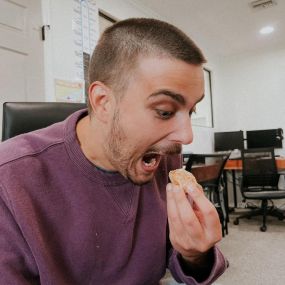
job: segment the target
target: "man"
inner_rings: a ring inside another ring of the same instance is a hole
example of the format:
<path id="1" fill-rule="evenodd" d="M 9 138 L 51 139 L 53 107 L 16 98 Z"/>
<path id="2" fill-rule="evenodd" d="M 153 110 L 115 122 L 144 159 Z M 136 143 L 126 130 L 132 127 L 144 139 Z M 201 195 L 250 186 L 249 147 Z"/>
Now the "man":
<path id="1" fill-rule="evenodd" d="M 168 266 L 177 281 L 189 284 L 211 284 L 225 269 L 228 264 L 215 244 L 221 239 L 221 230 L 216 210 L 199 189 L 194 188 L 190 194 L 194 202 L 193 209 L 183 191 L 168 182 L 168 171 L 181 167 L 180 155 L 181 145 L 192 143 L 192 133 L 189 116 L 203 97 L 203 74 L 202 65 L 205 61 L 201 52 L 187 36 L 169 24 L 154 19 L 129 19 L 118 23 L 105 31 L 100 40 L 92 57 L 90 67 L 89 116 L 85 110 L 74 113 L 65 121 L 43 129 L 17 137 L 1 144 L 0 151 L 0 285 L 45 284 L 67 285 L 102 284 L 144 285 L 158 284 Z M 167 244 L 167 218 L 169 225 L 169 236 L 172 247 Z"/>

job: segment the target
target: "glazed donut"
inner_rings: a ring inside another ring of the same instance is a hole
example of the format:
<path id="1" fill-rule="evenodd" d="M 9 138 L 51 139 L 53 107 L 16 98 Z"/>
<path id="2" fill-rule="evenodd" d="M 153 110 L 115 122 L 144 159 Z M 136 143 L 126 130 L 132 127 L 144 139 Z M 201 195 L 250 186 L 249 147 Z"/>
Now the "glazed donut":
<path id="1" fill-rule="evenodd" d="M 197 182 L 195 177 L 189 172 L 181 168 L 182 169 L 179 169 L 173 170 L 169 172 L 169 176 L 171 183 L 180 187 L 184 190 L 185 193 L 189 192 L 191 188 L 191 186 L 195 185 L 195 186 L 199 185 Z"/>

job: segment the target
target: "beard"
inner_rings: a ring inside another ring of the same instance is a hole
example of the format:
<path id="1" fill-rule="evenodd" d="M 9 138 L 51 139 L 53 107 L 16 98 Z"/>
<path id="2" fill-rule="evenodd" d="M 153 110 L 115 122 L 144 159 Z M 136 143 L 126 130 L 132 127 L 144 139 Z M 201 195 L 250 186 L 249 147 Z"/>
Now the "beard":
<path id="1" fill-rule="evenodd" d="M 146 154 L 150 154 L 155 153 L 162 155 L 171 154 L 176 154 L 181 153 L 182 148 L 181 144 L 173 144 L 166 146 L 160 146 L 157 144 L 150 146 L 148 149 L 139 151 L 138 146 L 130 143 L 129 139 L 120 123 L 119 110 L 118 107 L 115 111 L 112 121 L 110 130 L 108 136 L 107 134 L 106 142 L 104 146 L 104 151 L 106 156 L 113 167 L 126 178 L 130 179 L 134 183 L 140 185 L 147 183 L 152 179 L 153 175 L 146 175 L 142 177 L 139 174 L 136 165 Z"/>
<path id="2" fill-rule="evenodd" d="M 113 117 L 110 131 L 107 137 L 105 148 L 105 155 L 108 157 L 109 161 L 113 167 L 117 170 L 125 177 L 127 177 L 127 173 L 126 169 L 128 164 L 129 164 L 129 158 L 131 154 L 127 149 L 128 149 L 126 145 L 127 137 L 123 129 L 120 125 L 119 115 L 119 111 L 120 110 L 116 109 Z"/>

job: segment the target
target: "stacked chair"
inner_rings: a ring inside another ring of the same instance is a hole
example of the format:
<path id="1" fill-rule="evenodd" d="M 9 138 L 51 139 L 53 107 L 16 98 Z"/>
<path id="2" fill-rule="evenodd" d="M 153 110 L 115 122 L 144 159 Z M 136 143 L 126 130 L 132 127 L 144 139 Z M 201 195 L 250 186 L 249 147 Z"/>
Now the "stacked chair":
<path id="1" fill-rule="evenodd" d="M 222 230 L 223 238 L 228 232 L 228 226 L 229 218 L 226 200 L 225 199 L 225 187 L 223 177 L 223 171 L 230 154 L 231 153 L 217 154 L 190 154 L 188 160 L 186 164 L 185 169 L 190 172 L 196 177 L 197 181 L 203 188 L 205 193 L 208 198 L 215 206 L 218 212 L 220 219 Z"/>

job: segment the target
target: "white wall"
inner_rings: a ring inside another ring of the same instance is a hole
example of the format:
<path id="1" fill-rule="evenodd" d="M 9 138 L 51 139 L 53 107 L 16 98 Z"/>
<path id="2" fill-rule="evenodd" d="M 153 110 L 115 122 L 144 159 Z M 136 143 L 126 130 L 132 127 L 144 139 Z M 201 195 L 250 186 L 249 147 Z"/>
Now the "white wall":
<path id="1" fill-rule="evenodd" d="M 221 131 L 264 129 L 281 128 L 285 129 L 285 49 L 278 50 L 246 54 L 229 57 L 222 59 L 217 70 L 219 80 L 217 93 L 218 93 L 215 109 L 216 121 L 217 129 Z"/>
<path id="2" fill-rule="evenodd" d="M 101 11 L 104 12 L 109 15 L 118 20 L 122 20 L 125 19 L 132 17 L 152 17 L 160 19 L 162 19 L 162 17 L 151 10 L 144 7 L 135 3 L 130 0 L 96 0 L 96 3 Z"/>
<path id="3" fill-rule="evenodd" d="M 59 1 L 53 0 L 42 0 L 43 4 L 43 15 L 45 22 L 51 24 L 51 29 L 47 36 L 47 40 L 45 44 L 46 82 L 46 101 L 54 101 L 55 97 L 54 80 L 56 78 L 70 80 L 77 80 L 74 71 L 74 45 L 72 35 L 72 13 L 73 5 L 71 0 L 63 0 Z M 163 20 L 165 19 L 151 10 L 130 0 L 97 0 L 96 4 L 101 11 L 114 18 L 120 20 L 132 17 L 151 17 Z M 184 152 L 213 152 L 213 128 L 197 127 L 193 126 L 194 140 L 193 144 L 183 147 Z M 208 62 L 206 67 L 212 71 L 212 83 L 213 95 L 215 98 L 215 66 L 207 50 L 206 55 Z"/>
<path id="4" fill-rule="evenodd" d="M 73 29 L 74 29 L 74 11 L 73 13 L 74 5 L 73 0 L 42 0 L 43 16 L 44 23 L 50 25 L 50 30 L 47 29 L 45 45 L 45 95 L 46 101 L 55 101 L 55 79 L 61 79 L 71 81 L 82 81 L 82 78 L 79 78 L 75 68 L 77 59 L 75 55 L 76 46 L 75 48 Z"/>
<path id="5" fill-rule="evenodd" d="M 75 38 L 75 29 L 78 30 L 77 23 L 77 14 L 73 11 L 81 5 L 75 0 L 42 0 L 42 4 L 43 22 L 50 25 L 50 30 L 47 31 L 46 40 L 44 45 L 45 49 L 45 95 L 46 101 L 55 101 L 55 79 L 61 79 L 69 81 L 83 81 L 82 75 L 78 71 L 83 70 L 81 69 L 78 55 L 80 52 L 78 46 L 75 42 L 79 42 L 79 38 Z M 148 10 L 145 10 L 132 3 L 127 0 L 100 0 L 95 2 L 99 9 L 118 20 L 119 20 L 131 17 L 157 17 L 159 16 Z"/>
<path id="6" fill-rule="evenodd" d="M 212 71 L 212 84 L 214 120 L 214 124 L 215 128 L 210 128 L 193 126 L 194 140 L 192 144 L 184 147 L 183 152 L 213 152 L 213 131 L 229 131 L 274 128 L 285 128 L 285 83 L 285 50 L 281 50 L 247 54 L 221 58 L 217 58 L 214 51 L 209 47 L 202 47 L 208 61 L 205 66 Z M 49 74 L 46 91 L 47 91 L 47 100 L 50 100 L 53 92 L 53 78 L 59 78 L 76 79 L 72 73 L 73 55 L 73 50 L 71 34 L 71 27 L 72 1 L 66 0 L 59 1 L 51 0 L 42 0 L 46 7 L 49 2 L 49 17 L 53 22 L 52 24 L 61 25 L 55 29 L 57 32 L 53 34 L 52 41 L 48 47 L 47 52 L 57 64 Z M 131 17 L 152 17 L 164 20 L 161 16 L 146 8 L 130 0 L 97 0 L 96 2 L 100 10 L 119 20 Z M 45 63 L 50 64 L 49 59 Z M 57 51 L 54 47 L 58 47 Z"/>
<path id="7" fill-rule="evenodd" d="M 212 99 L 213 106 L 214 124 L 214 128 L 193 126 L 193 140 L 192 144 L 183 147 L 183 152 L 186 153 L 192 152 L 199 153 L 212 153 L 214 150 L 214 132 L 216 128 L 216 118 L 217 110 L 216 106 L 219 101 L 217 97 L 221 95 L 218 92 L 219 80 L 217 71 L 219 67 L 219 62 L 215 56 L 211 54 L 209 50 L 205 50 L 204 54 L 207 59 L 207 64 L 206 62 L 205 67 L 211 71 Z"/>

